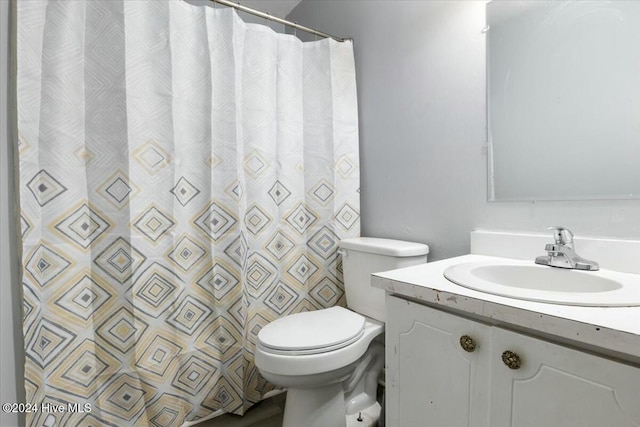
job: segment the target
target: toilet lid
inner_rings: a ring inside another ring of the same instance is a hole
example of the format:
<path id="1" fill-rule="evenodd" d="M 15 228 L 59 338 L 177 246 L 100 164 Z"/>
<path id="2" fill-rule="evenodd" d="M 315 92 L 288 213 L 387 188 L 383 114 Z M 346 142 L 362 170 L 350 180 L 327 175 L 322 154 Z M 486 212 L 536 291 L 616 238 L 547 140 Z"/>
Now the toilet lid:
<path id="1" fill-rule="evenodd" d="M 341 307 L 332 307 L 330 308 L 316 311 L 293 314 L 276 320 L 262 328 L 258 335 L 259 343 L 264 347 L 276 353 L 316 354 L 334 350 L 344 347 L 356 341 L 364 334 L 365 318 L 361 315 Z"/>

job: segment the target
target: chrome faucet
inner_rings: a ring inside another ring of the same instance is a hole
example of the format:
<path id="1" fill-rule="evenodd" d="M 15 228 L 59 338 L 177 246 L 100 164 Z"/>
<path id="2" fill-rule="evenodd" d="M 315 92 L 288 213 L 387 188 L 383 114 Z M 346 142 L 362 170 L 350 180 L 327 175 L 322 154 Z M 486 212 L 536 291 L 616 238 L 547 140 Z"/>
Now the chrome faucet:
<path id="1" fill-rule="evenodd" d="M 585 259 L 575 253 L 573 238 L 573 234 L 569 229 L 562 227 L 549 227 L 548 229 L 553 230 L 555 243 L 546 245 L 545 249 L 549 255 L 544 256 L 540 256 L 535 259 L 535 263 L 555 267 L 593 271 L 599 270 L 599 266 L 597 262 Z"/>

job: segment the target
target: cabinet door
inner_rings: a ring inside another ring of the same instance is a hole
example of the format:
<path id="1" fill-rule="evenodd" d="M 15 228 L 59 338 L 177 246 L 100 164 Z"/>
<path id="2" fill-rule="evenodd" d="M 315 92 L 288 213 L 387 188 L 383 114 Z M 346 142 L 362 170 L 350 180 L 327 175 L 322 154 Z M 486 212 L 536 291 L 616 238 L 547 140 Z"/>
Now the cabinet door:
<path id="1" fill-rule="evenodd" d="M 496 353 L 492 356 L 492 369 L 490 425 L 504 427 L 508 426 L 519 427 L 623 427 L 640 426 L 640 368 L 618 362 L 498 328 L 492 328 L 492 347 Z M 509 369 L 500 358 L 505 350 L 513 351 L 520 357 L 522 364 L 519 369 Z"/>
<path id="2" fill-rule="evenodd" d="M 387 296 L 388 320 L 386 334 L 386 359 L 387 369 L 386 382 L 387 425 L 391 427 L 487 427 L 487 396 L 485 390 L 489 380 L 490 350 L 489 346 L 490 330 L 488 326 L 399 298 Z M 459 338 L 464 335 L 471 336 L 477 346 L 473 352 L 466 352 L 461 346 Z"/>

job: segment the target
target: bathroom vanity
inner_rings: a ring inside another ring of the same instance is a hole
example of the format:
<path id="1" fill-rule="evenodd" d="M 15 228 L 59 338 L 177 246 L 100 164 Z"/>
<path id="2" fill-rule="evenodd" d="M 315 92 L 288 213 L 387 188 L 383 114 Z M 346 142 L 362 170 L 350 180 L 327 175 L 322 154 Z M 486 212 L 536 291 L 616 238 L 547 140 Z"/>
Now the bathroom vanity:
<path id="1" fill-rule="evenodd" d="M 640 307 L 589 307 L 542 303 L 489 294 L 457 285 L 443 277 L 447 268 L 465 262 L 500 261 L 500 258 L 477 254 L 491 252 L 491 245 L 476 244 L 486 236 L 472 235 L 472 254 L 374 275 L 371 284 L 387 291 L 386 358 L 387 373 L 386 382 L 387 425 L 406 427 L 421 425 L 454 427 L 559 426 L 565 427 L 640 426 Z"/>

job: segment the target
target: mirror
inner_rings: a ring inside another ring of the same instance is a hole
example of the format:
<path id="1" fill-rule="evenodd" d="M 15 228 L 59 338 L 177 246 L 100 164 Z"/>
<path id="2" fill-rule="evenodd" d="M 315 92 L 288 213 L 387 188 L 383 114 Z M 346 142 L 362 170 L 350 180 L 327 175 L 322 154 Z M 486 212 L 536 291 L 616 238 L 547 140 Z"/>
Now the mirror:
<path id="1" fill-rule="evenodd" d="M 640 198 L 640 1 L 494 1 L 487 4 L 487 79 L 489 163 L 489 201 L 524 200 L 568 200 Z"/>

